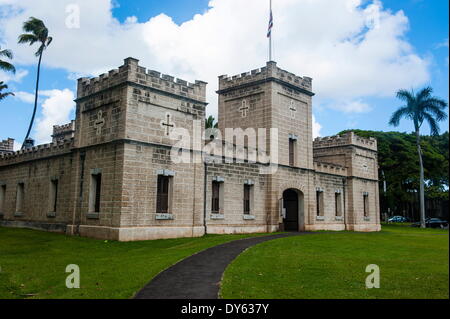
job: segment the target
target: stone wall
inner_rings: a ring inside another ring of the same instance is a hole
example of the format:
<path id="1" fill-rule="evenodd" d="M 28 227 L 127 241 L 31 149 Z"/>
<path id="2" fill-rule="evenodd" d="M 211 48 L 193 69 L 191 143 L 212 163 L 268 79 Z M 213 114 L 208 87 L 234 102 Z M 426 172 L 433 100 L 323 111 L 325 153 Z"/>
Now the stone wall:
<path id="1" fill-rule="evenodd" d="M 10 153 L 14 151 L 14 139 L 10 138 L 6 139 L 8 140 L 4 140 L 0 141 L 0 155 Z"/>
<path id="2" fill-rule="evenodd" d="M 205 197 L 206 209 L 206 220 L 208 233 L 214 233 L 218 234 L 266 232 L 268 231 L 266 222 L 267 214 L 266 207 L 267 185 L 267 177 L 263 175 L 259 174 L 259 165 L 246 163 L 214 163 L 207 165 L 206 198 Z M 212 186 L 213 180 L 220 180 L 223 188 L 221 208 L 219 214 L 213 214 L 211 210 L 212 202 Z M 244 214 L 244 185 L 251 185 L 250 214 Z"/>
<path id="3" fill-rule="evenodd" d="M 229 78 L 225 76 L 219 77 L 219 126 L 223 134 L 226 128 L 266 128 L 267 141 L 258 152 L 271 152 L 269 128 L 278 128 L 278 157 L 274 171 L 268 173 L 267 166 L 260 162 L 252 163 L 248 154 L 257 150 L 245 148 L 240 162 L 210 162 L 205 166 L 202 160 L 202 133 L 205 127 L 206 83 L 201 81 L 191 83 L 141 67 L 136 59 L 128 58 L 122 66 L 96 78 L 79 80 L 75 122 L 54 128 L 54 143 L 0 155 L 0 225 L 37 228 L 97 238 L 125 241 L 200 236 L 206 233 L 243 233 L 283 231 L 282 200 L 285 190 L 295 190 L 299 199 L 299 230 L 338 230 L 379 231 L 377 143 L 375 139 L 363 139 L 351 132 L 341 136 L 312 140 L 312 78 L 297 76 L 279 68 L 271 61 L 263 68 Z M 158 175 L 170 177 L 169 213 L 156 213 Z M 219 213 L 212 213 L 212 181 L 220 182 L 221 201 Z M 236 159 L 236 149 L 242 149 L 239 140 L 229 144 L 219 140 L 218 144 L 234 151 L 232 155 L 219 153 L 215 159 Z M 244 185 L 251 185 L 250 213 L 244 214 Z M 92 204 L 100 174 L 101 180 L 99 209 L 94 209 Z M 316 191 L 322 191 L 324 205 L 322 214 L 317 215 Z M 336 216 L 335 193 L 342 194 L 342 216 Z M 289 138 L 295 141 L 295 163 L 289 164 Z M 58 185 L 57 206 L 54 212 L 52 200 L 56 180 Z M 190 163 L 178 162 L 173 155 L 186 155 Z M 12 142 L 3 142 L 5 148 L 11 149 Z M 364 197 L 368 214 L 364 215 Z M 17 201 L 24 203 L 18 211 Z M 172 153 L 172 146 L 180 147 Z"/>
<path id="4" fill-rule="evenodd" d="M 5 192 L 1 209 L 3 222 L 9 224 L 26 225 L 32 222 L 37 222 L 43 224 L 67 224 L 72 214 L 75 202 L 75 197 L 73 192 L 74 180 L 74 166 L 73 154 L 70 150 L 73 141 L 62 142 L 43 145 L 0 156 L 0 186 L 4 187 Z M 58 181 L 58 196 L 55 212 L 53 208 L 54 204 L 50 202 L 50 197 L 51 182 Z M 21 201 L 18 194 L 19 183 L 23 188 Z M 64 227 L 59 227 L 59 231 L 64 231 Z M 22 206 L 17 202 L 22 201 Z"/>

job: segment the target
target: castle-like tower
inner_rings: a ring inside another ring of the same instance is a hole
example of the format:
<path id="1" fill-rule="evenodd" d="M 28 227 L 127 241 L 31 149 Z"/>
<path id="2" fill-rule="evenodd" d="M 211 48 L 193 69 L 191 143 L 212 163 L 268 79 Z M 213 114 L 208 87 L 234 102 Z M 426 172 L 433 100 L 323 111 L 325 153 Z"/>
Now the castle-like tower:
<path id="1" fill-rule="evenodd" d="M 0 155 L 5 154 L 12 153 L 14 150 L 14 139 L 10 138 L 6 139 L 8 140 L 4 140 L 0 142 Z"/>
<path id="2" fill-rule="evenodd" d="M 78 81 L 75 122 L 62 126 L 54 126 L 53 143 L 0 155 L 0 225 L 29 227 L 99 238 L 124 241 L 199 236 L 208 233 L 242 233 L 311 230 L 341 230 L 376 231 L 380 229 L 378 200 L 377 151 L 376 140 L 359 138 L 351 132 L 342 136 L 312 140 L 312 78 L 297 76 L 278 67 L 275 62 L 269 62 L 263 68 L 231 77 L 219 76 L 219 127 L 225 137 L 227 128 L 245 131 L 262 129 L 267 132 L 267 140 L 250 147 L 247 138 L 230 142 L 220 140 L 213 142 L 232 151 L 231 155 L 225 152 L 213 157 L 213 161 L 203 162 L 202 157 L 209 158 L 202 135 L 205 128 L 206 83 L 202 81 L 192 83 L 143 68 L 136 59 L 127 58 L 122 66 L 96 78 L 83 78 Z M 249 160 L 252 151 L 271 155 L 271 163 Z M 237 157 L 237 149 L 245 148 L 243 158 Z M 176 161 L 173 156 L 183 154 L 185 161 Z"/>

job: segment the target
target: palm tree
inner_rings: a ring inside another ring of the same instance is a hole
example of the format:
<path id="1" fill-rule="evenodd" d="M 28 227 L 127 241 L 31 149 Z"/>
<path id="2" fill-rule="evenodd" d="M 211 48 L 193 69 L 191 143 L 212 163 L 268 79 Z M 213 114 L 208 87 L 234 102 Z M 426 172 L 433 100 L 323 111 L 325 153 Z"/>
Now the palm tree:
<path id="1" fill-rule="evenodd" d="M 420 172 L 420 188 L 419 193 L 420 197 L 420 209 L 421 227 L 425 229 L 425 213 L 424 190 L 424 172 L 421 147 L 420 142 L 420 129 L 424 121 L 428 122 L 432 135 L 439 135 L 439 129 L 438 122 L 445 120 L 448 116 L 444 111 L 447 107 L 447 102 L 439 98 L 431 96 L 433 90 L 431 87 L 427 87 L 415 94 L 414 91 L 401 90 L 397 92 L 397 98 L 407 103 L 398 109 L 391 117 L 389 124 L 397 127 L 399 124 L 401 119 L 404 118 L 411 120 L 413 122 L 416 136 L 417 151 L 419 156 Z"/>
<path id="2" fill-rule="evenodd" d="M 8 85 L 4 84 L 4 82 L 2 81 L 0 81 L 0 101 L 4 99 L 8 96 L 14 96 L 14 93 L 10 92 L 8 92 L 2 93 L 3 90 L 8 89 Z"/>
<path id="3" fill-rule="evenodd" d="M 218 123 L 216 122 L 215 124 L 215 118 L 213 116 L 209 116 L 205 121 L 205 123 L 206 129 L 213 128 L 218 128 Z"/>
<path id="4" fill-rule="evenodd" d="M 2 50 L 1 51 L 1 46 L 0 48 L 0 70 L 11 72 L 15 73 L 16 71 L 15 67 L 10 63 L 2 60 L 1 57 L 5 57 L 9 59 L 13 59 L 13 55 L 11 51 L 6 49 Z"/>
<path id="5" fill-rule="evenodd" d="M 19 36 L 18 43 L 23 44 L 27 42 L 30 46 L 38 42 L 39 47 L 35 54 L 39 58 L 38 63 L 37 75 L 35 95 L 35 100 L 33 113 L 27 133 L 25 138 L 25 142 L 27 140 L 30 134 L 33 124 L 36 113 L 37 107 L 38 93 L 39 87 L 40 69 L 43 53 L 45 49 L 49 46 L 53 39 L 48 34 L 49 32 L 43 21 L 33 17 L 30 17 L 23 25 L 23 30 L 28 33 L 25 33 Z M 24 141 L 22 148 L 24 147 L 25 143 Z"/>

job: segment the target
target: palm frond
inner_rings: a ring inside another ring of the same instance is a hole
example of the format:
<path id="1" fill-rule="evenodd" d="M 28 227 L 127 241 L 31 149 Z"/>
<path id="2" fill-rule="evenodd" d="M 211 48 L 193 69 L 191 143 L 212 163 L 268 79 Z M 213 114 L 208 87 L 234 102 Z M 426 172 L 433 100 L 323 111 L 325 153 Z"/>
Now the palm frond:
<path id="1" fill-rule="evenodd" d="M 431 97 L 431 92 L 432 94 L 433 90 L 431 87 L 426 87 L 417 93 L 416 98 L 416 99 L 419 103 L 425 100 L 426 100 Z"/>
<path id="2" fill-rule="evenodd" d="M 34 34 L 36 35 L 42 32 L 43 29 L 47 29 L 46 28 L 42 20 L 38 19 L 34 17 L 30 17 L 28 20 L 23 23 L 23 29 L 25 32 L 29 32 Z"/>
<path id="3" fill-rule="evenodd" d="M 2 81 L 0 81 L 0 101 L 4 99 L 8 96 L 14 96 L 14 93 L 10 92 L 8 92 L 2 93 L 2 91 L 8 88 L 8 85 L 4 84 L 4 82 Z"/>
<path id="4" fill-rule="evenodd" d="M 401 107 L 396 111 L 392 114 L 391 119 L 390 117 L 389 125 L 396 127 L 399 125 L 400 121 L 403 117 L 410 117 L 411 115 L 411 111 L 409 107 L 408 106 L 405 106 Z"/>
<path id="5" fill-rule="evenodd" d="M 403 89 L 401 90 L 399 90 L 396 95 L 398 99 L 399 99 L 406 102 L 409 106 L 410 105 L 412 101 L 413 101 L 415 97 L 414 98 L 414 93 Z"/>
<path id="6" fill-rule="evenodd" d="M 43 21 L 33 17 L 30 17 L 23 25 L 23 30 L 28 33 L 23 34 L 19 36 L 19 43 L 28 43 L 31 45 L 35 44 L 36 42 L 40 42 L 41 44 L 37 51 L 34 53 L 37 57 L 41 56 L 43 52 L 46 48 L 53 40 L 53 38 L 48 36 L 49 32 Z"/>
<path id="7" fill-rule="evenodd" d="M 431 131 L 431 135 L 439 135 L 439 131 L 440 131 L 437 120 L 430 114 L 427 112 L 423 112 L 423 116 L 425 120 L 426 119 L 430 127 Z"/>
<path id="8" fill-rule="evenodd" d="M 18 43 L 22 44 L 27 43 L 29 43 L 30 46 L 37 42 L 39 40 L 37 36 L 33 34 L 21 34 L 18 39 Z"/>
<path id="9" fill-rule="evenodd" d="M 0 101 L 4 99 L 9 96 L 15 96 L 14 93 L 10 92 L 5 92 L 7 93 L 0 93 Z"/>
<path id="10" fill-rule="evenodd" d="M 11 50 L 3 49 L 5 50 L 0 50 L 0 57 L 3 56 L 8 58 L 9 59 L 13 59 L 13 54 Z"/>
<path id="11" fill-rule="evenodd" d="M 424 110 L 430 112 L 435 115 L 437 121 L 442 121 L 447 119 L 447 114 L 445 111 L 448 105 L 447 102 L 441 99 L 433 97 L 425 101 L 423 107 Z"/>
<path id="12" fill-rule="evenodd" d="M 5 61 L 0 60 L 0 70 L 7 71 L 7 72 L 11 72 L 15 73 L 16 71 L 15 67 L 12 64 Z"/>

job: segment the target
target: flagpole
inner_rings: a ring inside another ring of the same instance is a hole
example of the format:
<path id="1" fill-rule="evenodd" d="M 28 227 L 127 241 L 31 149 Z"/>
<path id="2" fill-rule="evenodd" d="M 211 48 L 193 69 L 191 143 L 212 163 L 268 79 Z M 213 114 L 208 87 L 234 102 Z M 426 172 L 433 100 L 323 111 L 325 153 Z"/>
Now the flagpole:
<path id="1" fill-rule="evenodd" d="M 269 62 L 272 61 L 272 32 L 270 32 L 269 43 Z M 272 18 L 272 0 L 270 0 L 270 14 Z"/>

